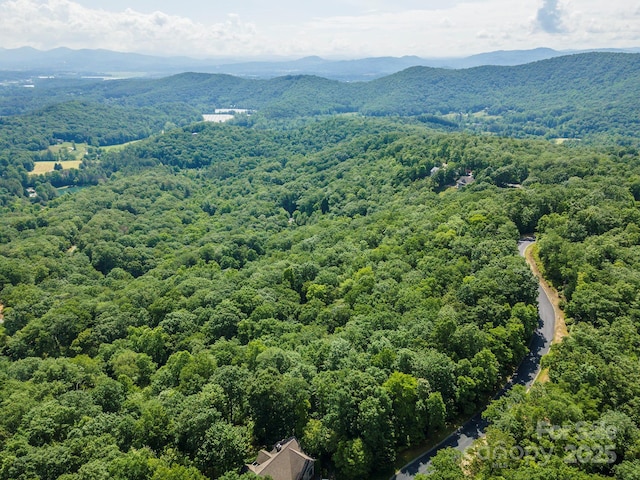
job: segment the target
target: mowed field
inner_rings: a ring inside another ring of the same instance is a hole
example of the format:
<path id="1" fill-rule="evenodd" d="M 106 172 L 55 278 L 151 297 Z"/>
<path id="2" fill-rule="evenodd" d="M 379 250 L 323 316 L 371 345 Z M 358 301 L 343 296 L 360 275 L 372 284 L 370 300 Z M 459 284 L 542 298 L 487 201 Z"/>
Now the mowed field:
<path id="1" fill-rule="evenodd" d="M 42 174 L 54 171 L 54 166 L 56 163 L 60 163 L 64 169 L 78 168 L 82 162 L 81 160 L 71 160 L 67 161 L 62 161 L 58 162 L 52 161 L 43 161 L 35 162 L 34 170 L 29 174 L 34 175 Z"/>
<path id="2" fill-rule="evenodd" d="M 87 152 L 88 146 L 86 143 L 80 143 L 64 142 L 59 144 L 50 146 L 48 150 L 57 155 L 61 154 L 71 156 L 78 160 L 83 158 Z"/>
<path id="3" fill-rule="evenodd" d="M 60 163 L 64 169 L 77 169 L 88 151 L 89 146 L 85 143 L 72 144 L 71 142 L 64 142 L 60 144 L 51 146 L 47 149 L 58 157 L 66 158 L 69 160 L 49 161 L 36 161 L 35 166 L 33 171 L 28 174 L 32 175 L 37 175 L 52 172 L 56 163 Z M 142 140 L 136 140 L 127 143 L 100 147 L 99 150 L 105 152 L 118 151 L 130 145 L 138 142 Z M 42 153 L 46 153 L 45 149 Z"/>

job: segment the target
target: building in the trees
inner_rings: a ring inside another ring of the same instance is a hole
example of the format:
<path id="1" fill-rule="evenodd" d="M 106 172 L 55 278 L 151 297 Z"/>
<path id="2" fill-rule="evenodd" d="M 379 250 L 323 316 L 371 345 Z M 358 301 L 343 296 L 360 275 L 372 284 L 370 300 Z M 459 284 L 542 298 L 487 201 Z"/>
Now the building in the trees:
<path id="1" fill-rule="evenodd" d="M 277 443 L 271 451 L 261 450 L 256 460 L 251 464 L 246 466 L 249 470 L 261 476 L 269 476 L 276 480 L 311 480 L 314 476 L 314 460 L 303 452 L 296 438 L 293 437 Z"/>
<path id="2" fill-rule="evenodd" d="M 462 188 L 474 182 L 475 180 L 472 173 L 468 174 L 470 175 L 461 176 L 456 182 L 456 187 L 458 188 Z"/>

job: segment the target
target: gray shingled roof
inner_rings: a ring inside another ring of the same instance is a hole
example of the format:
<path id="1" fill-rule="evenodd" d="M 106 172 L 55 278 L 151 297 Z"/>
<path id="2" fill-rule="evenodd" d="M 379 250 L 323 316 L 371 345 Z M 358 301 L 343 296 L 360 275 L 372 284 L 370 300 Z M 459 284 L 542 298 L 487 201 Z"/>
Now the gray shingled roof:
<path id="1" fill-rule="evenodd" d="M 281 449 L 275 448 L 270 452 L 261 450 L 254 464 L 248 465 L 248 468 L 256 474 L 264 476 L 270 476 L 275 480 L 297 480 L 305 468 L 306 463 L 315 461 L 312 458 L 303 453 L 297 439 L 291 438 L 279 444 Z"/>

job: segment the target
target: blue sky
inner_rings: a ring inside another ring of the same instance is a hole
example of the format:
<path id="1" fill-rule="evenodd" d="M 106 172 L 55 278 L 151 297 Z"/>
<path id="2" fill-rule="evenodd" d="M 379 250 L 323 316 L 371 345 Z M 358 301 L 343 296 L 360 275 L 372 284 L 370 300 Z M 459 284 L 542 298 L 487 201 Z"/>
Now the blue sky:
<path id="1" fill-rule="evenodd" d="M 640 0 L 421 0 L 323 0 L 307 3 L 296 0 L 237 0 L 231 1 L 177 0 L 0 0 L 0 48 L 14 48 L 26 45 L 42 49 L 64 46 L 72 48 L 98 48 L 161 55 L 185 55 L 197 57 L 233 57 L 252 58 L 270 56 L 296 57 L 318 55 L 330 58 L 350 58 L 391 55 L 417 55 L 425 57 L 461 56 L 495 50 L 508 50 L 547 47 L 558 49 L 623 48 L 640 47 Z"/>

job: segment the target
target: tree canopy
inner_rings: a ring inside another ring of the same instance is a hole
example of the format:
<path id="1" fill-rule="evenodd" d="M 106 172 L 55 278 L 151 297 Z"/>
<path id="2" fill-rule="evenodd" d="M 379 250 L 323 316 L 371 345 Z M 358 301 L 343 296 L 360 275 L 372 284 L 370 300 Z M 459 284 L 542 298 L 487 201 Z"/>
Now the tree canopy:
<path id="1" fill-rule="evenodd" d="M 327 115 L 311 118 L 259 115 L 222 125 L 190 122 L 193 107 L 176 107 L 185 121 L 165 129 L 140 113 L 158 92 L 149 85 L 165 85 L 164 94 L 188 97 L 175 83 L 210 89 L 215 77 L 187 74 L 169 79 L 92 85 L 94 95 L 112 95 L 115 110 L 95 102 L 46 106 L 40 127 L 33 112 L 2 120 L 6 132 L 25 132 L 15 156 L 2 149 L 0 260 L 0 479 L 160 479 L 243 478 L 238 469 L 276 441 L 295 435 L 305 450 L 339 478 L 365 478 L 390 468 L 401 450 L 418 447 L 452 424 L 488 404 L 526 354 L 537 320 L 537 283 L 515 246 L 521 235 L 537 233 L 537 255 L 546 277 L 563 293 L 571 335 L 543 361 L 550 379 L 527 393 L 518 388 L 486 409 L 492 428 L 470 459 L 446 451 L 436 456 L 434 478 L 568 478 L 633 477 L 640 458 L 638 332 L 640 166 L 636 144 L 632 140 L 556 144 L 540 138 L 520 139 L 458 131 L 420 119 Z M 39 152 L 84 108 L 104 115 L 90 135 L 103 129 L 122 141 L 157 134 L 119 149 L 96 148 L 79 173 L 87 187 L 71 194 L 28 200 L 26 186 L 40 192 L 64 182 L 65 170 L 28 178 L 29 152 Z M 281 95 L 298 95 L 317 80 L 291 77 Z M 461 175 L 473 179 L 466 187 L 454 187 Z M 227 87 L 251 81 L 224 78 Z M 586 56 L 563 61 L 580 65 Z M 108 116 L 128 112 L 121 122 Z"/>

